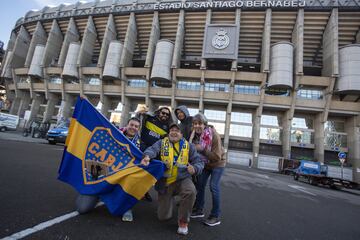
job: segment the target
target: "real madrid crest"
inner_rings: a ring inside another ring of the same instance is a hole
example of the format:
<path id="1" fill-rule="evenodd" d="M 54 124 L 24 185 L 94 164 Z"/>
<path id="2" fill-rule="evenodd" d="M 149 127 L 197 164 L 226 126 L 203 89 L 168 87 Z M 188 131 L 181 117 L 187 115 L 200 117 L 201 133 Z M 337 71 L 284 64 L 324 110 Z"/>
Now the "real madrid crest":
<path id="1" fill-rule="evenodd" d="M 226 31 L 222 28 L 220 28 L 219 31 L 217 31 L 215 36 L 212 39 L 212 46 L 217 49 L 221 50 L 227 48 L 230 42 L 230 39 Z"/>

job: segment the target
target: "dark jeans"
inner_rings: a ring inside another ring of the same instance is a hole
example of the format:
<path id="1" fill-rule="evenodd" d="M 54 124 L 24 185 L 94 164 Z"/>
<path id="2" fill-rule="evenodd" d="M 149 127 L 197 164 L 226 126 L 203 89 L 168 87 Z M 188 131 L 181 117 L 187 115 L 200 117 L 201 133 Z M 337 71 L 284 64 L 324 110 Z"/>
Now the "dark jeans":
<path id="1" fill-rule="evenodd" d="M 210 176 L 210 190 L 212 194 L 212 198 L 213 206 L 210 215 L 210 217 L 219 217 L 221 212 L 220 209 L 220 183 L 221 175 L 222 177 L 224 171 L 224 167 L 218 167 L 211 170 L 205 169 L 205 168 L 200 176 L 198 176 L 197 181 L 198 181 L 196 185 L 197 191 L 196 201 L 194 207 L 199 210 L 203 210 L 205 201 L 205 187 L 206 187 L 209 176 Z"/>

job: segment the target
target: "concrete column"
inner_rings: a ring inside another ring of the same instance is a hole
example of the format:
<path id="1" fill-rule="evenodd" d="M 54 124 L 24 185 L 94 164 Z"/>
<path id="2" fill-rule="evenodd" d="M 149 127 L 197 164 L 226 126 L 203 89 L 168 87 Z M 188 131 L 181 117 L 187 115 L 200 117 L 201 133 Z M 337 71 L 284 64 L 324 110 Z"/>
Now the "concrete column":
<path id="1" fill-rule="evenodd" d="M 35 94 L 35 96 L 33 97 L 31 106 L 30 111 L 30 117 L 26 124 L 26 128 L 28 128 L 30 125 L 31 120 L 36 119 L 38 113 L 40 108 L 40 105 L 43 103 L 44 99 L 44 95 L 40 94 Z"/>
<path id="2" fill-rule="evenodd" d="M 13 115 L 17 115 L 18 114 L 21 100 L 21 98 L 17 97 L 15 97 L 12 102 L 11 105 L 9 113 Z"/>
<path id="3" fill-rule="evenodd" d="M 266 78 L 262 80 L 262 81 L 260 93 L 260 100 L 259 105 L 256 110 L 254 115 L 253 116 L 253 129 L 252 133 L 253 143 L 253 158 L 252 165 L 253 167 L 257 167 L 258 163 L 259 152 L 260 146 L 260 131 L 261 121 L 261 117 L 263 110 L 263 106 L 265 95 Z"/>
<path id="4" fill-rule="evenodd" d="M 126 95 L 127 77 L 124 72 L 123 70 L 121 73 L 122 84 L 121 87 L 121 96 L 122 110 L 120 120 L 120 126 L 125 126 L 129 118 L 130 106 L 130 101 L 128 97 Z"/>
<path id="5" fill-rule="evenodd" d="M 137 28 L 136 24 L 135 13 L 131 12 L 129 19 L 127 30 L 124 42 L 124 48 L 122 52 L 122 55 L 120 63 L 120 67 L 125 67 L 132 66 L 132 60 L 135 47 L 135 44 L 137 40 Z"/>
<path id="6" fill-rule="evenodd" d="M 43 58 L 42 65 L 43 67 L 47 67 L 52 64 L 55 64 L 56 60 L 59 56 L 63 42 L 63 35 L 59 26 L 56 20 L 54 19 L 52 23 L 52 25 L 46 44 Z"/>
<path id="7" fill-rule="evenodd" d="M 338 68 L 339 63 L 338 40 L 338 8 L 333 8 L 332 12 L 326 27 L 324 31 L 322 43 L 323 51 L 323 63 L 322 74 L 323 76 L 334 77 L 338 76 L 339 72 L 339 66 Z"/>
<path id="8" fill-rule="evenodd" d="M 37 77 L 38 78 L 42 78 L 43 76 L 43 69 L 42 64 L 45 50 L 45 46 L 40 44 L 36 46 L 33 56 L 28 73 L 29 76 Z"/>
<path id="9" fill-rule="evenodd" d="M 54 115 L 55 109 L 55 107 L 59 100 L 59 96 L 55 94 L 51 93 L 48 94 L 47 105 L 44 114 L 43 118 L 43 122 L 47 122 L 51 120 L 53 115 Z"/>
<path id="10" fill-rule="evenodd" d="M 79 57 L 78 55 L 77 63 L 79 67 L 86 66 L 92 63 L 92 57 L 95 44 L 95 43 L 97 39 L 97 33 L 92 17 L 93 16 L 89 16 L 85 30 L 82 40 L 80 48 Z"/>
<path id="11" fill-rule="evenodd" d="M 151 67 L 152 65 L 155 52 L 155 50 L 157 42 L 160 38 L 160 27 L 159 22 L 158 13 L 159 12 L 155 11 L 153 17 L 151 33 L 150 34 L 148 48 L 146 56 L 145 67 Z"/>
<path id="12" fill-rule="evenodd" d="M 292 114 L 290 109 L 283 114 L 282 123 L 282 149 L 283 157 L 286 158 L 291 158 L 291 130 Z"/>
<path id="13" fill-rule="evenodd" d="M 68 94 L 65 94 L 62 100 L 60 108 L 58 114 L 58 120 L 62 119 L 67 119 L 71 117 L 72 115 L 72 107 L 75 103 L 76 97 L 72 95 Z"/>
<path id="14" fill-rule="evenodd" d="M 73 18 L 70 18 L 64 40 L 62 44 L 58 62 L 58 64 L 61 68 L 64 65 L 69 47 L 70 43 L 73 42 L 78 42 L 79 40 L 79 35 L 75 22 Z"/>
<path id="15" fill-rule="evenodd" d="M 10 37 L 10 39 L 8 42 L 7 49 L 3 58 L 3 60 L 1 63 L 1 68 L 0 77 L 7 78 L 12 78 L 11 68 L 10 66 L 10 62 L 13 56 L 14 44 L 15 46 L 16 38 L 17 38 L 15 33 L 13 30 Z"/>
<path id="16" fill-rule="evenodd" d="M 262 40 L 261 60 L 261 71 L 264 72 L 269 72 L 270 70 L 270 53 L 271 33 L 271 25 L 272 11 L 269 7 L 266 11 L 266 15 L 265 19 L 263 35 Z"/>
<path id="17" fill-rule="evenodd" d="M 325 139 L 324 130 L 324 126 L 323 115 L 319 113 L 319 114 L 316 115 L 315 120 L 315 147 L 314 156 L 316 161 L 320 162 L 324 162 L 324 137 Z"/>
<path id="18" fill-rule="evenodd" d="M 205 26 L 209 24 L 211 24 L 212 11 L 213 10 L 209 9 L 207 11 L 206 17 L 206 21 Z M 201 59 L 200 69 L 201 69 L 205 70 L 206 68 L 206 59 Z"/>
<path id="19" fill-rule="evenodd" d="M 199 107 L 199 111 L 200 113 L 204 113 L 204 101 L 205 85 L 205 70 L 202 70 L 201 74 L 200 85 L 200 92 Z"/>
<path id="20" fill-rule="evenodd" d="M 148 68 L 146 74 L 146 83 L 145 100 L 145 104 L 149 109 L 149 111 L 153 111 L 152 106 L 153 108 L 153 104 L 152 101 L 150 97 L 151 84 L 150 73 L 151 75 L 151 70 L 152 69 Z"/>
<path id="21" fill-rule="evenodd" d="M 176 108 L 176 90 L 177 74 L 176 69 L 173 69 L 172 76 L 172 86 L 171 84 L 172 88 L 171 103 L 171 108 L 174 109 Z"/>
<path id="22" fill-rule="evenodd" d="M 31 38 L 25 27 L 21 26 L 15 42 L 13 50 L 12 57 L 9 64 L 13 68 L 15 68 L 24 67 L 25 62 L 28 51 L 30 44 Z"/>
<path id="23" fill-rule="evenodd" d="M 78 67 L 77 61 L 80 51 L 80 44 L 74 42 L 70 44 L 67 54 L 65 62 L 64 62 L 62 75 L 65 76 L 67 76 L 73 78 L 79 78 Z"/>
<path id="24" fill-rule="evenodd" d="M 225 123 L 224 142 L 224 148 L 227 154 L 228 151 L 230 134 L 231 115 L 232 111 L 232 104 L 233 100 L 234 88 L 235 81 L 236 71 L 232 71 L 232 74 L 230 82 L 229 95 L 229 101 L 227 107 Z M 237 65 L 237 62 L 235 61 L 232 62 Z"/>
<path id="25" fill-rule="evenodd" d="M 45 45 L 47 40 L 47 36 L 45 31 L 40 21 L 38 21 L 34 32 L 32 36 L 29 48 L 27 53 L 25 62 L 24 66 L 27 67 L 29 67 L 31 63 L 35 49 L 38 44 Z"/>
<path id="26" fill-rule="evenodd" d="M 333 91 L 335 85 L 336 77 L 332 78 L 331 77 L 329 85 L 326 89 L 325 96 L 324 95 L 325 101 L 325 107 L 323 113 L 322 112 L 323 118 L 323 122 L 326 122 L 328 117 L 328 114 L 329 112 L 332 99 Z"/>
<path id="27" fill-rule="evenodd" d="M 304 38 L 304 9 L 299 9 L 298 11 L 297 18 L 292 34 L 292 43 L 294 43 L 294 54 L 295 58 L 294 65 L 294 70 L 295 75 L 303 75 L 303 58 Z"/>
<path id="28" fill-rule="evenodd" d="M 102 101 L 101 99 L 102 104 L 101 113 L 108 118 L 110 117 L 110 113 L 108 111 L 110 110 L 111 104 L 110 97 L 106 96 L 103 96 Z"/>
<path id="29" fill-rule="evenodd" d="M 29 107 L 29 105 L 31 101 L 30 94 L 29 92 L 25 92 L 20 90 L 18 95 L 17 97 L 21 95 L 21 100 L 19 105 L 17 114 L 16 115 L 20 116 L 18 117 L 23 117 L 25 112 Z"/>
<path id="30" fill-rule="evenodd" d="M 184 42 L 185 26 L 185 12 L 184 10 L 180 10 L 178 21 L 178 25 L 175 43 L 171 67 L 174 68 L 179 68 L 180 66 L 181 55 L 183 47 Z"/>
<path id="31" fill-rule="evenodd" d="M 360 143 L 360 116 L 354 116 L 352 117 L 351 117 L 346 120 L 345 129 L 348 135 L 347 134 L 348 152 L 347 160 L 353 167 L 353 181 L 360 183 L 360 147 L 359 149 Z"/>
<path id="32" fill-rule="evenodd" d="M 81 97 L 85 97 L 84 90 L 84 82 L 85 78 L 84 80 L 85 77 L 82 72 L 82 68 L 80 67 L 78 68 L 79 76 L 79 81 L 80 95 Z"/>
<path id="33" fill-rule="evenodd" d="M 110 14 L 108 19 L 107 24 L 102 43 L 98 61 L 98 67 L 103 67 L 105 63 L 106 58 L 108 51 L 110 43 L 112 40 L 116 40 L 117 34 L 113 16 L 114 15 Z"/>

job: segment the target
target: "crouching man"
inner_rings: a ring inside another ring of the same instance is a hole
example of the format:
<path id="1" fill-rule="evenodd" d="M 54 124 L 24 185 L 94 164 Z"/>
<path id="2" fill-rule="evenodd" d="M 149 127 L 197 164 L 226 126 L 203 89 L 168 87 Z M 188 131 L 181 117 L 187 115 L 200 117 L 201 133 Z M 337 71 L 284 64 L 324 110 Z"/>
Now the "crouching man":
<path id="1" fill-rule="evenodd" d="M 158 208 L 157 212 L 159 220 L 167 220 L 172 217 L 173 205 L 173 197 L 178 195 L 180 199 L 178 211 L 178 228 L 177 233 L 184 235 L 188 234 L 188 225 L 191 213 L 196 197 L 196 189 L 191 178 L 192 175 L 198 175 L 202 172 L 204 165 L 196 151 L 195 146 L 187 141 L 183 137 L 179 127 L 175 122 L 169 126 L 169 135 L 163 139 L 158 141 L 153 145 L 145 150 L 142 164 L 146 166 L 149 164 L 150 159 L 159 159 L 165 163 L 167 167 L 163 178 L 156 183 L 155 188 L 158 192 Z"/>

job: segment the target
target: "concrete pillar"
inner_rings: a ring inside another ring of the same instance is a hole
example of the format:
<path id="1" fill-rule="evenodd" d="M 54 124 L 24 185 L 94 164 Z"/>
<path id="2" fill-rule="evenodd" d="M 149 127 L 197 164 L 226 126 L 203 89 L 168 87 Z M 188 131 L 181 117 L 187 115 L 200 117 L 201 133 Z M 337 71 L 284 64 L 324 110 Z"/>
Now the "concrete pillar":
<path id="1" fill-rule="evenodd" d="M 110 111 L 111 104 L 110 97 L 104 95 L 102 98 L 101 102 L 102 102 L 101 112 L 105 117 L 109 118 L 110 116 L 109 109 Z"/>
<path id="2" fill-rule="evenodd" d="M 65 94 L 63 99 L 62 100 L 61 105 L 59 109 L 58 116 L 58 123 L 60 119 L 67 119 L 71 117 L 72 109 L 71 109 L 74 104 L 75 104 L 76 97 L 69 94 Z"/>
<path id="3" fill-rule="evenodd" d="M 7 49 L 3 58 L 3 60 L 1 63 L 1 68 L 0 77 L 5 78 L 12 78 L 11 68 L 10 66 L 10 62 L 13 56 L 13 52 L 16 40 L 16 35 L 14 31 L 12 31 L 10 38 L 7 45 Z"/>
<path id="4" fill-rule="evenodd" d="M 211 24 L 212 10 L 210 9 L 207 10 L 206 19 L 206 23 L 205 23 L 206 25 Z M 201 59 L 200 69 L 205 70 L 206 68 L 206 59 L 201 58 L 203 59 Z"/>
<path id="5" fill-rule="evenodd" d="M 125 126 L 129 118 L 130 106 L 130 102 L 129 98 L 125 95 L 127 82 L 127 79 L 125 74 L 123 70 L 122 73 L 122 77 L 123 81 L 121 86 L 122 94 L 121 96 L 122 108 L 120 123 L 120 126 Z"/>
<path id="6" fill-rule="evenodd" d="M 108 53 L 107 53 L 105 65 L 103 69 L 103 74 L 102 74 L 105 79 L 107 78 L 114 79 L 119 79 L 120 77 L 120 63 L 121 57 L 123 50 L 123 45 L 120 41 L 114 40 L 110 43 L 108 50 Z"/>
<path id="7" fill-rule="evenodd" d="M 43 77 L 43 69 L 42 64 L 45 50 L 45 46 L 40 44 L 36 46 L 33 56 L 28 73 L 29 77 L 30 76 L 41 78 Z"/>
<path id="8" fill-rule="evenodd" d="M 49 93 L 48 96 L 47 103 L 43 118 L 43 122 L 47 122 L 51 120 L 53 115 L 54 115 L 55 109 L 55 107 L 59 100 L 59 96 L 55 94 L 51 93 Z"/>
<path id="9" fill-rule="evenodd" d="M 283 114 L 282 123 L 282 149 L 283 157 L 286 158 L 291 158 L 291 130 L 292 114 L 290 109 Z"/>
<path id="10" fill-rule="evenodd" d="M 13 115 L 17 115 L 18 114 L 20 105 L 21 99 L 20 97 L 15 97 L 12 102 L 11 105 L 9 113 Z"/>
<path id="11" fill-rule="evenodd" d="M 320 162 L 324 162 L 324 141 L 325 137 L 324 132 L 324 127 L 323 114 L 320 113 L 316 115 L 315 120 L 315 147 L 314 156 L 316 161 Z"/>
<path id="12" fill-rule="evenodd" d="M 61 68 L 64 65 L 67 55 L 70 44 L 70 43 L 79 41 L 79 35 L 75 22 L 73 18 L 70 18 L 64 40 L 62 44 L 58 62 L 58 64 Z"/>
<path id="13" fill-rule="evenodd" d="M 304 9 L 299 9 L 298 11 L 297 18 L 292 34 L 292 42 L 294 45 L 294 54 L 295 58 L 294 65 L 294 70 L 295 75 L 303 75 L 303 58 L 304 38 Z"/>
<path id="14" fill-rule="evenodd" d="M 230 134 L 231 115 L 232 111 L 232 104 L 233 100 L 234 88 L 235 81 L 236 71 L 232 71 L 232 74 L 230 82 L 229 93 L 229 101 L 227 107 L 225 123 L 224 142 L 224 148 L 227 154 L 228 151 Z M 237 65 L 237 62 L 235 61 L 232 62 Z"/>
<path id="15" fill-rule="evenodd" d="M 73 78 L 79 78 L 78 68 L 77 61 L 80 51 L 80 44 L 74 42 L 70 44 L 69 49 L 67 53 L 66 60 L 64 64 L 63 69 L 62 75 L 65 76 Z"/>
<path id="16" fill-rule="evenodd" d="M 205 85 L 205 70 L 202 70 L 201 74 L 200 85 L 200 92 L 199 107 L 199 111 L 200 113 L 204 113 L 204 101 Z"/>
<path id="17" fill-rule="evenodd" d="M 150 97 L 151 83 L 150 74 L 151 69 L 149 68 L 147 68 L 146 77 L 146 83 L 145 100 L 145 105 L 148 107 L 149 111 L 153 111 L 155 109 L 151 109 L 153 108 L 153 103 L 151 98 Z"/>
<path id="18" fill-rule="evenodd" d="M 111 14 L 110 14 L 108 19 L 107 24 L 102 42 L 98 62 L 98 67 L 103 67 L 105 63 L 106 58 L 108 51 L 110 43 L 112 40 L 116 40 L 117 35 L 116 31 L 116 27 L 114 21 L 113 15 Z"/>
<path id="19" fill-rule="evenodd" d="M 269 72 L 270 70 L 270 53 L 271 33 L 271 23 L 272 11 L 269 7 L 266 11 L 266 15 L 265 20 L 263 33 L 262 37 L 262 41 L 261 60 L 261 71 L 264 72 Z"/>
<path id="20" fill-rule="evenodd" d="M 261 121 L 261 117 L 263 110 L 263 106 L 265 95 L 266 78 L 265 77 L 262 81 L 260 93 L 260 100 L 259 105 L 255 111 L 254 115 L 253 116 L 253 129 L 252 133 L 253 143 L 253 158 L 252 165 L 253 167 L 257 167 L 258 163 L 259 152 L 260 146 L 260 131 Z"/>
<path id="21" fill-rule="evenodd" d="M 14 68 L 24 67 L 25 62 L 28 51 L 30 44 L 31 38 L 25 27 L 21 26 L 15 42 L 13 50 L 12 57 L 10 61 L 10 65 L 13 69 Z"/>
<path id="22" fill-rule="evenodd" d="M 77 61 L 78 66 L 81 67 L 86 66 L 92 63 L 92 57 L 94 48 L 97 38 L 97 32 L 93 21 L 92 16 L 89 16 L 85 30 L 82 40 L 79 55 Z"/>
<path id="23" fill-rule="evenodd" d="M 178 68 L 180 67 L 180 63 L 182 50 L 184 44 L 185 24 L 185 12 L 184 10 L 180 10 L 178 21 L 178 25 L 175 43 L 173 54 L 172 62 L 171 67 L 174 68 Z"/>
<path id="24" fill-rule="evenodd" d="M 129 19 L 127 30 L 124 42 L 124 48 L 123 50 L 121 59 L 120 64 L 121 67 L 125 67 L 132 66 L 132 60 L 135 47 L 135 44 L 137 40 L 137 28 L 136 24 L 135 13 L 131 12 Z"/>
<path id="25" fill-rule="evenodd" d="M 359 149 L 360 143 L 360 116 L 354 116 L 352 117 L 351 117 L 346 120 L 345 129 L 348 135 L 347 134 L 348 152 L 347 160 L 353 167 L 353 181 L 360 183 L 360 147 Z"/>
<path id="26" fill-rule="evenodd" d="M 338 76 L 339 72 L 339 66 L 338 68 L 339 63 L 338 40 L 338 8 L 333 8 L 332 12 L 326 27 L 324 31 L 322 43 L 323 51 L 323 62 L 322 75 L 324 76 L 333 77 Z"/>
<path id="27" fill-rule="evenodd" d="M 30 94 L 29 92 L 25 92 L 20 90 L 18 95 L 17 97 L 21 96 L 21 100 L 19 105 L 17 114 L 16 115 L 20 116 L 18 117 L 23 117 L 25 112 L 25 111 L 29 109 L 29 105 L 31 101 Z"/>
<path id="28" fill-rule="evenodd" d="M 52 26 L 46 43 L 44 55 L 43 59 L 42 64 L 43 67 L 47 67 L 52 64 L 55 64 L 56 60 L 59 56 L 63 42 L 63 35 L 59 26 L 56 20 L 54 19 L 52 23 Z"/>
<path id="29" fill-rule="evenodd" d="M 43 103 L 44 99 L 44 95 L 40 94 L 35 94 L 32 100 L 30 111 L 30 117 L 26 124 L 26 128 L 28 128 L 30 125 L 31 120 L 36 119 L 38 113 L 40 108 L 40 105 Z"/>
<path id="30" fill-rule="evenodd" d="M 32 36 L 29 48 L 27 53 L 25 62 L 24 66 L 27 67 L 29 67 L 31 63 L 35 49 L 38 44 L 45 45 L 47 40 L 47 36 L 45 31 L 40 21 L 38 21 L 34 32 Z"/>
<path id="31" fill-rule="evenodd" d="M 145 67 L 151 67 L 152 65 L 155 52 L 156 44 L 158 41 L 160 37 L 160 27 L 159 22 L 158 13 L 159 12 L 155 11 L 153 17 L 151 33 L 150 34 L 148 48 L 146 56 Z"/>

